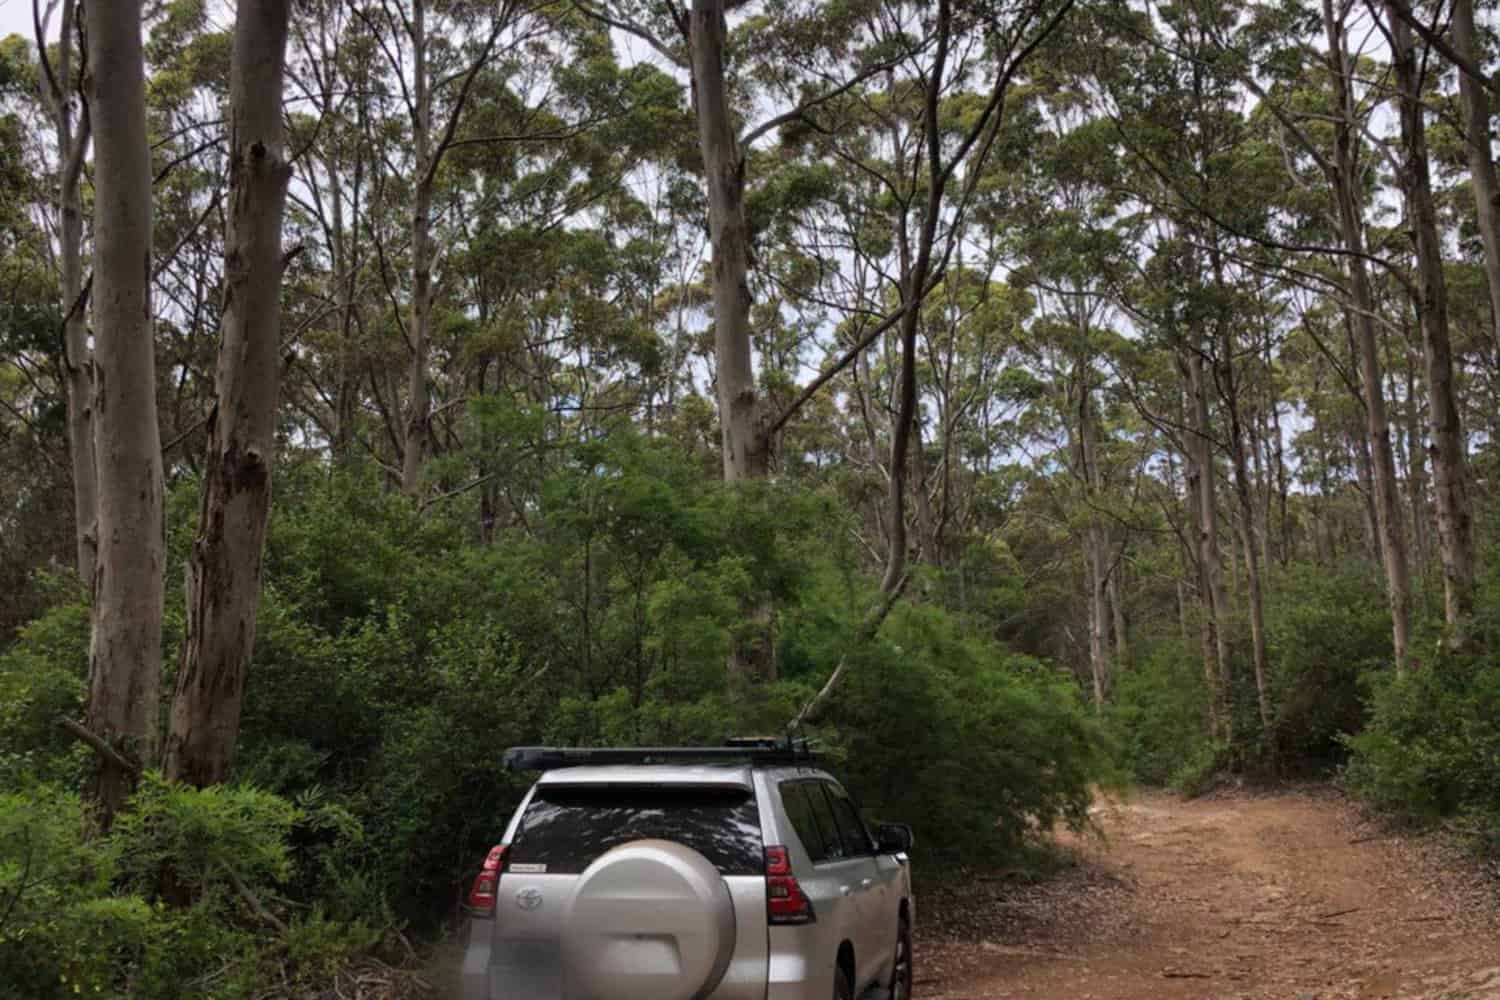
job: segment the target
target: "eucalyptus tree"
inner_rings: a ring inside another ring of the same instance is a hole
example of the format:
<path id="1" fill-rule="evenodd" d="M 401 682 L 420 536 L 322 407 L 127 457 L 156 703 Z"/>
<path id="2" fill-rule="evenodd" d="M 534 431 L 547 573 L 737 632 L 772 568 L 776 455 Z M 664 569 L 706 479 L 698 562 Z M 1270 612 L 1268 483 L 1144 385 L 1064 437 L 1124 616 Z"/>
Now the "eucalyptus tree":
<path id="1" fill-rule="evenodd" d="M 1011 237 L 1020 266 L 1010 281 L 1033 292 L 1039 303 L 1039 322 L 1032 324 L 1028 338 L 1034 361 L 1056 387 L 1058 419 L 1065 431 L 1064 463 L 1076 481 L 1076 505 L 1084 526 L 1079 541 L 1083 556 L 1091 679 L 1095 704 L 1102 707 L 1111 696 L 1116 659 L 1124 653 L 1124 612 L 1119 583 L 1124 545 L 1116 546 L 1125 519 L 1114 513 L 1106 484 L 1110 433 L 1106 421 L 1111 345 L 1123 316 L 1111 300 L 1134 229 L 1117 176 L 1121 148 L 1110 121 L 1094 116 L 1075 50 L 1059 45 L 1035 94 L 1039 120 L 1031 128 L 1031 154 L 1017 170 L 1027 175 L 1016 217 L 1023 221 Z"/>
<path id="2" fill-rule="evenodd" d="M 1120 181 L 1127 203 L 1141 206 L 1144 218 L 1131 238 L 1143 258 L 1117 282 L 1115 298 L 1175 360 L 1181 383 L 1182 404 L 1150 413 L 1138 392 L 1132 400 L 1144 418 L 1169 431 L 1182 459 L 1192 540 L 1190 546 L 1202 614 L 1200 635 L 1211 727 L 1221 737 L 1232 740 L 1231 594 L 1226 586 L 1219 498 L 1219 455 L 1232 450 L 1214 418 L 1222 409 L 1216 402 L 1225 364 L 1233 364 L 1233 352 L 1225 349 L 1227 310 L 1222 307 L 1227 250 L 1220 224 L 1227 217 L 1248 222 L 1255 216 L 1243 188 L 1229 182 L 1229 174 L 1241 166 L 1243 133 L 1238 82 L 1227 66 L 1208 57 L 1214 34 L 1239 16 L 1237 7 L 1195 2 L 1160 10 L 1148 2 L 1142 10 L 1107 11 L 1099 20 L 1100 31 L 1111 43 L 1094 67 L 1101 118 L 1109 123 L 1131 169 Z M 1264 729 L 1271 727 L 1263 630 L 1253 628 L 1254 664 Z M 1252 588 L 1252 606 L 1261 600 L 1258 584 Z"/>
<path id="3" fill-rule="evenodd" d="M 1484 71 L 1474 0 L 1453 0 L 1450 12 L 1445 12 L 1443 3 L 1434 4 L 1431 16 L 1401 0 L 1389 0 L 1385 5 L 1388 35 L 1394 51 L 1410 44 L 1398 42 L 1394 33 L 1397 25 L 1408 34 L 1414 30 L 1430 48 L 1442 54 L 1456 69 L 1462 114 L 1464 155 L 1468 164 L 1483 252 L 1484 271 L 1489 292 L 1491 333 L 1496 351 L 1500 349 L 1500 179 L 1495 164 L 1492 141 L 1492 101 L 1500 97 L 1495 80 Z M 1450 36 L 1438 31 L 1445 13 L 1450 16 Z"/>
<path id="4" fill-rule="evenodd" d="M 1313 21 L 1296 9 L 1270 4 L 1252 4 L 1245 28 L 1217 20 L 1207 53 L 1193 57 L 1236 73 L 1240 85 L 1257 99 L 1255 112 L 1272 120 L 1270 131 L 1293 186 L 1276 211 L 1266 213 L 1258 225 L 1206 211 L 1215 228 L 1246 239 L 1277 256 L 1272 269 L 1331 293 L 1342 303 L 1360 361 L 1360 396 L 1365 419 L 1365 443 L 1370 459 L 1370 488 L 1392 622 L 1394 660 L 1404 669 L 1410 648 L 1411 580 L 1397 473 L 1391 441 L 1379 328 L 1381 320 L 1370 272 L 1371 265 L 1391 274 L 1391 263 L 1369 250 L 1366 219 L 1372 164 L 1368 149 L 1373 117 L 1386 95 L 1365 77 L 1371 63 L 1349 45 L 1357 10 L 1348 0 L 1322 0 L 1317 23 L 1323 47 L 1314 44 Z M 1341 279 L 1287 255 L 1306 255 L 1342 266 Z"/>
<path id="5" fill-rule="evenodd" d="M 409 124 L 411 141 L 409 242 L 410 274 L 409 318 L 403 328 L 410 356 L 401 444 L 401 484 L 406 493 L 417 495 L 423 487 L 423 469 L 431 438 L 430 356 L 432 335 L 433 273 L 442 255 L 433 238 L 433 204 L 440 169 L 455 140 L 477 79 L 492 59 L 504 35 L 509 44 L 522 45 L 542 27 L 532 21 L 542 7 L 522 0 L 504 0 L 499 4 L 436 4 L 431 0 L 415 0 L 409 5 L 388 0 L 356 2 L 355 11 L 378 41 Z"/>
<path id="6" fill-rule="evenodd" d="M 87 297 L 83 273 L 84 225 L 82 193 L 84 168 L 91 137 L 91 119 L 87 104 L 81 100 L 86 71 L 78 0 L 61 0 L 59 30 L 54 59 L 47 42 L 52 12 L 59 9 L 55 0 L 43 12 L 40 0 L 33 0 L 34 26 L 43 80 L 42 92 L 55 120 L 57 237 L 63 323 L 64 376 L 67 394 L 69 451 L 72 474 L 76 541 L 76 566 L 81 579 L 92 586 L 98 543 L 96 528 L 97 483 L 93 450 L 93 388 L 87 326 Z"/>
<path id="7" fill-rule="evenodd" d="M 236 12 L 229 99 L 230 191 L 225 246 L 225 281 L 214 414 L 210 419 L 198 530 L 187 564 L 186 632 L 165 750 L 167 776 L 201 786 L 226 781 L 234 760 L 242 704 L 255 639 L 276 446 L 282 354 L 280 338 L 283 212 L 290 175 L 282 118 L 282 87 L 288 24 L 288 0 L 241 0 Z"/>
<path id="8" fill-rule="evenodd" d="M 380 315 L 371 231 L 377 224 L 374 193 L 384 163 L 371 134 L 370 119 L 377 103 L 371 92 L 384 63 L 377 43 L 345 0 L 320 0 L 300 5 L 291 15 L 286 69 L 288 114 L 292 146 L 303 154 L 292 158 L 297 183 L 290 197 L 288 225 L 313 260 L 309 283 L 290 294 L 289 308 L 301 314 L 305 332 L 286 388 L 286 402 L 307 425 L 309 436 L 326 442 L 334 463 L 349 465 L 360 443 L 373 450 L 366 411 L 372 407 L 361 389 L 373 353 L 367 326 L 367 309 Z"/>
<path id="9" fill-rule="evenodd" d="M 1471 506 L 1468 489 L 1467 446 L 1458 404 L 1449 327 L 1448 292 L 1432 187 L 1422 77 L 1409 25 L 1397 14 L 1397 1 L 1387 4 L 1388 33 L 1397 88 L 1402 151 L 1399 174 L 1414 238 L 1418 274 L 1411 283 L 1411 294 L 1420 319 L 1428 396 L 1433 479 L 1440 551 L 1444 572 L 1445 620 L 1459 640 L 1473 609 L 1474 549 Z"/>
<path id="10" fill-rule="evenodd" d="M 156 384 L 151 305 L 152 175 L 146 124 L 145 70 L 140 0 L 86 0 L 89 103 L 95 123 L 94 320 L 95 332 L 95 451 L 98 475 L 98 562 L 95 576 L 86 727 L 103 749 L 92 790 L 107 826 L 133 785 L 135 768 L 155 757 L 165 562 L 163 469 L 155 396 Z"/>

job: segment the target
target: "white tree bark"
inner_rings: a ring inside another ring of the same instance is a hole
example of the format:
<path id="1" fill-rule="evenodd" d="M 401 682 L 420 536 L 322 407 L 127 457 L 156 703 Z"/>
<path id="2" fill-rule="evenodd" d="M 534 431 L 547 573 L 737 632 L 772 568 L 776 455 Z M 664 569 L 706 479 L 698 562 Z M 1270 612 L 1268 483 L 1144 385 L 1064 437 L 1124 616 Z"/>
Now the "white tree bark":
<path id="1" fill-rule="evenodd" d="M 752 359 L 750 315 L 752 301 L 749 286 L 749 231 L 744 209 L 745 165 L 729 101 L 725 64 L 728 35 L 724 0 L 694 0 L 690 16 L 690 50 L 694 100 L 707 187 L 712 264 L 717 394 L 719 403 L 724 477 L 728 482 L 765 477 L 769 470 L 769 449 L 762 401 L 758 393 Z"/>
<path id="2" fill-rule="evenodd" d="M 150 291 L 152 220 L 152 177 L 146 123 L 141 0 L 88 0 L 85 10 L 89 67 L 88 84 L 95 127 L 95 237 L 94 244 L 95 388 L 95 454 L 97 465 L 99 550 L 94 582 L 94 610 L 90 652 L 88 729 L 141 762 L 153 759 L 156 740 L 165 560 L 162 462 L 156 403 Z M 133 779 L 127 771 L 105 758 L 92 788 L 107 824 L 128 793 Z"/>
<path id="3" fill-rule="evenodd" d="M 63 0 L 56 67 L 48 64 L 42 19 L 38 17 L 38 44 L 45 69 L 44 87 L 56 126 L 58 159 L 57 185 L 61 310 L 64 317 L 64 369 L 71 468 L 75 511 L 76 564 L 80 578 L 91 586 L 97 557 L 96 523 L 97 491 L 93 435 L 93 390 L 82 260 L 83 226 L 81 179 L 85 155 L 90 141 L 91 123 L 86 107 L 75 129 L 74 109 L 78 16 L 77 0 Z"/>
<path id="4" fill-rule="evenodd" d="M 1092 371 L 1081 358 L 1077 366 L 1079 460 L 1085 500 L 1088 505 L 1086 540 L 1086 578 L 1088 594 L 1089 645 L 1093 694 L 1096 707 L 1102 709 L 1111 696 L 1112 670 L 1109 640 L 1110 620 L 1108 606 L 1108 538 L 1097 507 L 1101 500 L 1102 476 L 1098 458 L 1098 428 L 1093 404 Z"/>
<path id="5" fill-rule="evenodd" d="M 187 632 L 175 693 L 164 765 L 170 777 L 200 786 L 226 781 L 233 764 L 244 692 L 252 657 L 262 577 L 264 542 L 269 512 L 278 409 L 282 221 L 291 168 L 286 161 L 281 105 L 289 0 L 240 0 L 237 10 L 230 79 L 230 199 L 225 248 L 225 287 L 217 377 L 217 406 L 210 426 L 197 537 L 188 561 Z"/>

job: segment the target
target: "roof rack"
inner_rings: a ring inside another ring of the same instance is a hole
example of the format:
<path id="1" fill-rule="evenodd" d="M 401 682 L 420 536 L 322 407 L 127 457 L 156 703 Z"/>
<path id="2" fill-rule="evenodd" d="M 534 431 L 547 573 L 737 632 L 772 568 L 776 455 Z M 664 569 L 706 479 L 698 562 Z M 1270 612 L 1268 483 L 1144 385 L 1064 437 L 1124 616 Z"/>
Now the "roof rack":
<path id="1" fill-rule="evenodd" d="M 504 766 L 512 772 L 545 771 L 580 766 L 630 765 L 701 763 L 814 764 L 821 759 L 806 738 L 742 737 L 728 740 L 725 745 L 706 747 L 626 747 L 604 748 L 574 747 L 512 747 L 504 753 Z"/>

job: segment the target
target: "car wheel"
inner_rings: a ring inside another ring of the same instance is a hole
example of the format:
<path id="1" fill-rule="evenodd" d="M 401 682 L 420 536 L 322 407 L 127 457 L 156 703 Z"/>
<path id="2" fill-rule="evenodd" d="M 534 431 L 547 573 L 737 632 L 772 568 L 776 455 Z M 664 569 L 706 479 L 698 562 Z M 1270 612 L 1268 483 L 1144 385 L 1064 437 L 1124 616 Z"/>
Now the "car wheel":
<path id="1" fill-rule="evenodd" d="M 853 988 L 848 976 L 842 967 L 836 969 L 833 996 L 833 1000 L 853 1000 Z"/>
<path id="2" fill-rule="evenodd" d="M 900 919 L 890 994 L 891 1000 L 911 1000 L 914 978 L 912 938 L 909 921 L 904 916 Z"/>

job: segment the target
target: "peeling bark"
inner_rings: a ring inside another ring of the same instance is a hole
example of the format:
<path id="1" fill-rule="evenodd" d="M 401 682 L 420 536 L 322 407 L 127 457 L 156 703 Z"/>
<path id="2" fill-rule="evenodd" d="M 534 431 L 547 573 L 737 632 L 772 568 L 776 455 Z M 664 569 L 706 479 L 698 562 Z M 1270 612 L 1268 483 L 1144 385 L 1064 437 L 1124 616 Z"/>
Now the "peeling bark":
<path id="1" fill-rule="evenodd" d="M 215 418 L 211 421 L 198 529 L 187 567 L 187 632 L 178 676 L 164 764 L 169 777 L 200 786 L 224 782 L 232 769 L 244 692 L 254 646 L 275 451 L 279 390 L 279 352 L 282 221 L 291 169 L 286 160 L 281 104 L 289 0 L 240 0 L 237 12 L 230 82 L 230 200 L 225 247 L 225 297 L 222 315 Z"/>

